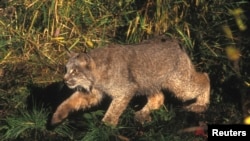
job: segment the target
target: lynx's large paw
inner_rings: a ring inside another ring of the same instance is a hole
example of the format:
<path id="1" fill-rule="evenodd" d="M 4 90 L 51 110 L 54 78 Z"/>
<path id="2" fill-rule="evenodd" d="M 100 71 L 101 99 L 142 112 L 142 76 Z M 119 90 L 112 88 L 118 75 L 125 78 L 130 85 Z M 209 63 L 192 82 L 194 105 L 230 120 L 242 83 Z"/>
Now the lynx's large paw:
<path id="1" fill-rule="evenodd" d="M 119 119 L 117 117 L 105 116 L 104 117 L 102 120 L 103 123 L 108 126 L 115 127 L 117 126 Z"/>
<path id="2" fill-rule="evenodd" d="M 146 122 L 150 122 L 152 120 L 150 114 L 150 113 L 143 112 L 139 111 L 135 112 L 135 114 L 134 119 L 142 124 L 144 124 Z"/>
<path id="3" fill-rule="evenodd" d="M 62 121 L 67 115 L 61 113 L 57 114 L 59 113 L 54 113 L 51 120 L 51 125 L 56 125 L 60 123 L 61 121 L 62 123 Z"/>
<path id="4" fill-rule="evenodd" d="M 185 107 L 186 110 L 197 113 L 201 113 L 207 110 L 208 106 L 202 105 L 192 104 L 190 105 Z"/>

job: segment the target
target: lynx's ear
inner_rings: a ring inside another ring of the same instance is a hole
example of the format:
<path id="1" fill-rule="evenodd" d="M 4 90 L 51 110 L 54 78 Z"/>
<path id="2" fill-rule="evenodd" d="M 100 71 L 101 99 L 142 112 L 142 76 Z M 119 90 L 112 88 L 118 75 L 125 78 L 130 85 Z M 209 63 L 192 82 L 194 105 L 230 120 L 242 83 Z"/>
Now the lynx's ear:
<path id="1" fill-rule="evenodd" d="M 96 67 L 96 65 L 94 61 L 91 56 L 87 53 L 85 53 L 88 59 L 88 63 L 87 67 L 91 70 L 95 69 Z"/>
<path id="2" fill-rule="evenodd" d="M 70 57 L 74 57 L 75 56 L 79 54 L 72 51 L 67 51 L 67 55 Z"/>
<path id="3" fill-rule="evenodd" d="M 72 57 L 77 55 L 79 53 L 76 53 L 72 51 L 70 51 L 66 46 L 65 48 L 66 52 L 68 56 L 68 57 Z"/>

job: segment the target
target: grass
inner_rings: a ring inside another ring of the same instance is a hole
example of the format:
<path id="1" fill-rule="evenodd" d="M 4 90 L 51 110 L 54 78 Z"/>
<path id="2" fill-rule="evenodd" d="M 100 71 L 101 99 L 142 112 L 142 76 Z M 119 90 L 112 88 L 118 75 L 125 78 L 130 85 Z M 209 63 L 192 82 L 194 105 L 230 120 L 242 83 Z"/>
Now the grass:
<path id="1" fill-rule="evenodd" d="M 249 2 L 242 0 L 224 0 L 216 1 L 190 0 L 186 1 L 182 0 L 149 0 L 145 1 L 131 0 L 122 1 L 108 0 L 103 1 L 97 0 L 69 0 L 39 1 L 13 0 L 0 2 L 0 126 L 0 137 L 5 140 L 112 140 L 196 140 L 205 140 L 205 137 L 190 133 L 178 134 L 179 130 L 189 127 L 197 126 L 200 121 L 225 124 L 242 123 L 244 117 L 248 116 L 246 103 L 250 101 L 248 94 L 250 79 L 248 70 L 250 66 L 249 34 Z M 133 110 L 129 108 L 123 115 L 119 127 L 113 129 L 100 123 L 105 109 L 75 113 L 55 129 L 49 129 L 46 125 L 52 111 L 67 95 L 61 93 L 64 89 L 62 85 L 51 86 L 62 81 L 62 77 L 64 73 L 64 65 L 67 59 L 66 50 L 81 51 L 86 51 L 112 43 L 138 43 L 143 40 L 162 34 L 180 40 L 195 64 L 198 70 L 208 72 L 210 77 L 212 86 L 210 107 L 206 113 L 198 115 L 184 111 L 172 101 L 167 101 L 166 107 L 152 113 L 153 121 L 142 126 L 133 121 Z M 29 103 L 30 96 L 34 96 L 34 101 Z"/>
<path id="2" fill-rule="evenodd" d="M 73 138 L 73 134 L 70 127 L 68 125 L 60 126 L 53 132 L 51 132 L 47 130 L 46 129 L 47 118 L 48 112 L 41 110 L 34 109 L 30 112 L 23 110 L 21 111 L 17 114 L 10 116 L 5 119 L 5 126 L 1 127 L 1 131 L 5 131 L 4 135 L 2 137 L 3 140 L 17 140 L 21 139 L 32 140 L 42 140 L 40 139 L 47 140 L 52 140 L 63 139 L 63 137 L 67 137 L 67 139 L 71 139 Z M 61 136 L 60 138 L 56 136 Z"/>

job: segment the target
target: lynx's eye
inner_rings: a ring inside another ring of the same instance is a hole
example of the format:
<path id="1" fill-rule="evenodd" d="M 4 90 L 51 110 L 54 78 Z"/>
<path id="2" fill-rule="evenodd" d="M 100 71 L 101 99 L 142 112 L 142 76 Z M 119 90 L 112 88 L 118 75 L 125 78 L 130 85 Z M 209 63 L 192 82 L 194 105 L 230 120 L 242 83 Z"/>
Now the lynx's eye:
<path id="1" fill-rule="evenodd" d="M 70 74 L 75 75 L 77 72 L 77 70 L 75 69 L 71 69 L 70 72 Z"/>

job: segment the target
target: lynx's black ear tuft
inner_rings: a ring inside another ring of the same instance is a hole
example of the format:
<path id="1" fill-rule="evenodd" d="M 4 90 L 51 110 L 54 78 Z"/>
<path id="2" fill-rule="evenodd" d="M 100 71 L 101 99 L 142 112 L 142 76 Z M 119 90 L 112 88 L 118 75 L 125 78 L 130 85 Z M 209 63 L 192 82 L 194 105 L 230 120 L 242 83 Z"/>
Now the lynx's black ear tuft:
<path id="1" fill-rule="evenodd" d="M 73 58 L 78 58 L 80 54 L 72 51 L 68 52 L 67 53 L 68 57 Z"/>

